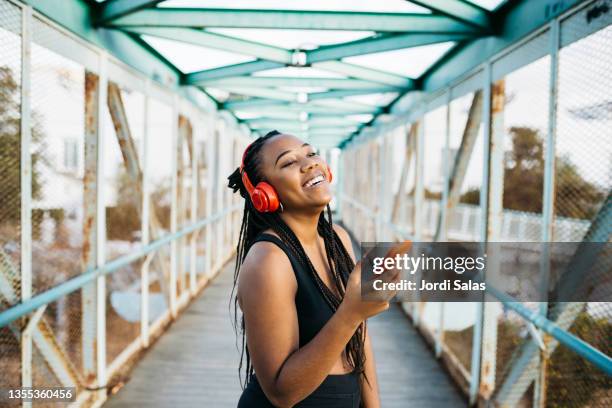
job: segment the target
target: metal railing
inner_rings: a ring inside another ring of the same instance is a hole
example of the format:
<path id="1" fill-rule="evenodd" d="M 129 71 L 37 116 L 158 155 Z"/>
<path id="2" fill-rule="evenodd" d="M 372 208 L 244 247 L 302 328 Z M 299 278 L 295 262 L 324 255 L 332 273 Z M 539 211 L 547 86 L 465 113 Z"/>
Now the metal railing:
<path id="1" fill-rule="evenodd" d="M 83 287 L 97 278 L 117 271 L 135 261 L 140 259 L 169 244 L 198 231 L 206 226 L 227 216 L 231 216 L 233 212 L 241 208 L 241 205 L 236 205 L 213 216 L 206 218 L 186 227 L 175 233 L 164 236 L 164 237 L 152 242 L 131 253 L 115 259 L 99 267 L 88 270 L 77 276 L 8 309 L 0 313 L 0 328 L 9 324 L 19 318 L 23 317 L 52 302 L 63 296 L 67 295 L 74 291 Z"/>

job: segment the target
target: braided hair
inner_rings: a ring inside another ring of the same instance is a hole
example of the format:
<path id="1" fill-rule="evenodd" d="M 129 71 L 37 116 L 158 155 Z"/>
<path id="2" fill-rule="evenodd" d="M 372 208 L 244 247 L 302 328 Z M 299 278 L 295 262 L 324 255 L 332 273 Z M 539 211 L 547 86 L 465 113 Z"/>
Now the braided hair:
<path id="1" fill-rule="evenodd" d="M 238 297 L 234 295 L 237 285 L 240 268 L 248 252 L 258 235 L 268 229 L 273 230 L 290 249 L 304 268 L 309 271 L 312 278 L 326 302 L 334 311 L 338 309 L 344 295 L 349 275 L 355 265 L 349 254 L 334 229 L 329 203 L 326 207 L 327 219 L 323 210 L 320 214 L 317 227 L 318 233 L 323 238 L 329 267 L 332 274 L 334 286 L 339 296 L 327 287 L 318 274 L 296 235 L 287 224 L 283 221 L 278 212 L 262 213 L 256 210 L 243 183 L 239 167 L 228 178 L 228 187 L 237 192 L 245 199 L 245 203 L 242 221 L 237 247 L 236 264 L 234 273 L 232 293 L 233 301 L 234 329 L 238 333 L 237 307 Z M 257 139 L 249 146 L 244 159 L 244 170 L 248 175 L 251 182 L 254 186 L 263 179 L 260 169 L 261 161 L 260 152 L 263 145 L 271 138 L 282 134 L 275 130 Z M 365 323 L 362 323 L 347 344 L 345 350 L 350 366 L 367 380 L 364 369 L 365 359 Z M 241 352 L 239 367 L 239 376 L 243 389 L 248 384 L 254 372 L 245 338 L 245 325 L 243 315 L 240 320 Z M 242 375 L 243 362 L 246 362 L 245 377 L 243 382 Z"/>

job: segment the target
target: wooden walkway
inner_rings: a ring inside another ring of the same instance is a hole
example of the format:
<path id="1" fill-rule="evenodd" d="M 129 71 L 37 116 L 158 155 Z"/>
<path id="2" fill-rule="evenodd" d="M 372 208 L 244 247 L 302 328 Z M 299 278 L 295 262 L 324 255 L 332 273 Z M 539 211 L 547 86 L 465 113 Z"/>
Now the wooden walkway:
<path id="1" fill-rule="evenodd" d="M 203 292 L 200 298 L 193 302 L 136 366 L 132 372 L 130 381 L 104 405 L 111 408 L 144 406 L 151 407 L 212 407 L 216 408 L 235 407 L 241 392 L 237 372 L 239 354 L 237 350 L 228 308 L 228 300 L 231 288 L 233 265 L 229 264 Z M 467 405 L 430 351 L 396 304 L 387 311 L 369 321 L 380 386 L 382 407 L 398 408 L 415 407 L 462 407 Z"/>

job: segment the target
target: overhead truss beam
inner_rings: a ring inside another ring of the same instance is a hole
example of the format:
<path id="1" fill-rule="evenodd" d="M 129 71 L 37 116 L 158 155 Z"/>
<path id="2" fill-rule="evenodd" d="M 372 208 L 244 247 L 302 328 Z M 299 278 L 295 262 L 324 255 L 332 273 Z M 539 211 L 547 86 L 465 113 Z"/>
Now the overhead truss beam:
<path id="1" fill-rule="evenodd" d="M 196 84 L 210 80 L 246 75 L 256 72 L 284 67 L 286 64 L 263 60 L 255 61 L 208 69 L 188 74 L 186 77 L 191 84 Z"/>
<path id="2" fill-rule="evenodd" d="M 148 35 L 187 43 L 203 47 L 227 51 L 280 63 L 285 64 L 292 64 L 292 51 L 281 48 L 246 40 L 200 30 L 185 28 L 159 27 L 132 27 L 126 29 L 126 31 L 142 35 Z"/>
<path id="3" fill-rule="evenodd" d="M 396 50 L 453 41 L 459 41 L 474 37 L 474 33 L 409 33 L 407 34 L 400 34 L 376 36 L 364 39 L 332 46 L 326 46 L 310 51 L 306 52 L 306 59 L 308 63 L 312 63 L 324 61 L 337 60 L 342 58 Z"/>
<path id="4" fill-rule="evenodd" d="M 304 104 L 292 103 L 287 104 L 279 101 L 264 100 L 266 104 L 262 103 L 258 104 L 259 100 L 251 100 L 247 101 L 227 102 L 223 104 L 223 108 L 238 111 L 258 113 L 266 114 L 271 112 L 271 107 L 277 113 L 294 113 L 299 114 L 304 113 L 328 116 L 343 115 L 375 114 L 383 110 L 379 107 L 371 106 L 362 107 L 358 109 L 352 108 L 344 108 L 315 105 L 312 102 Z"/>
<path id="5" fill-rule="evenodd" d="M 460 0 L 410 0 L 410 2 L 427 8 L 434 12 L 474 26 L 483 29 L 488 30 L 491 26 L 491 19 L 490 12 L 468 1 Z"/>
<path id="6" fill-rule="evenodd" d="M 188 85 L 198 85 L 215 87 L 232 86 L 263 87 L 311 87 L 335 89 L 348 89 L 352 90 L 359 89 L 369 89 L 380 85 L 367 80 L 340 78 L 300 77 L 261 77 L 241 76 L 218 79 L 206 79 L 202 80 L 197 78 L 197 73 L 186 75 L 183 84 Z M 385 86 L 386 89 L 398 89 L 403 87 Z"/>
<path id="7" fill-rule="evenodd" d="M 96 12 L 96 24 L 101 25 L 106 24 L 115 19 L 126 16 L 137 11 L 150 7 L 153 7 L 165 0 L 109 0 L 96 6 L 100 7 Z"/>
<path id="8" fill-rule="evenodd" d="M 139 11 L 114 20 L 108 18 L 104 20 L 107 26 L 122 27 L 144 26 L 208 28 L 214 27 L 225 28 L 303 29 L 312 30 L 333 30 L 399 32 L 415 31 L 422 32 L 472 32 L 483 26 L 485 16 L 479 16 L 475 10 L 467 9 L 466 18 L 458 19 L 454 16 L 417 13 L 381 13 L 334 11 L 280 10 L 213 9 L 201 8 L 153 8 Z"/>

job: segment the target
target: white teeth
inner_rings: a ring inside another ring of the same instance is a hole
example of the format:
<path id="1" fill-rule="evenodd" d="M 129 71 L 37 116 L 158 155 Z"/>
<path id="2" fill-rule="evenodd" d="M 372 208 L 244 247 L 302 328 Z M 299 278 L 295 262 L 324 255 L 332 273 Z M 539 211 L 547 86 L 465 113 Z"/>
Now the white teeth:
<path id="1" fill-rule="evenodd" d="M 324 180 L 323 178 L 324 177 L 320 175 L 316 177 L 315 177 L 309 181 L 305 184 L 305 187 L 309 187 L 315 184 Z"/>

